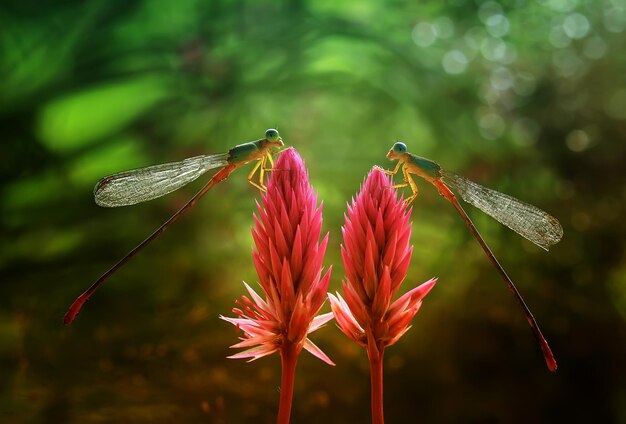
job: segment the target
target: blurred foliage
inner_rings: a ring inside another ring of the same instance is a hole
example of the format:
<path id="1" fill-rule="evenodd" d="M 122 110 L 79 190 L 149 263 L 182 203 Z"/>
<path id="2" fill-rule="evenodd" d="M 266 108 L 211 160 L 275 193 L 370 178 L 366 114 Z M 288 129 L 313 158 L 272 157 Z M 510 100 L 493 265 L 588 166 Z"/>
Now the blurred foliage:
<path id="1" fill-rule="evenodd" d="M 257 192 L 247 184 L 243 169 L 213 191 L 187 216 L 116 275 L 93 297 L 73 327 L 62 327 L 61 317 L 73 299 L 107 268 L 175 211 L 202 183 L 146 204 L 109 211 L 94 206 L 90 190 L 99 177 L 122 170 L 218 151 L 261 136 L 266 128 L 277 126 L 286 142 L 300 150 L 325 209 L 325 228 L 332 233 L 326 263 L 334 266 L 331 289 L 339 289 L 343 272 L 339 252 L 344 207 L 372 165 L 390 166 L 384 156 L 394 139 L 404 139 L 412 152 L 434 159 L 447 168 L 546 209 L 560 219 L 565 231 L 564 240 L 548 254 L 472 209 L 472 216 L 533 310 L 560 363 L 559 372 L 550 374 L 512 297 L 451 208 L 425 184 L 413 210 L 414 257 L 405 288 L 437 275 L 440 279 L 406 336 L 388 352 L 386 360 L 386 413 L 388 421 L 455 422 L 626 422 L 626 255 L 625 251 L 626 87 L 625 54 L 626 7 L 622 0 L 450 0 L 446 2 L 272 1 L 139 0 L 134 2 L 6 1 L 0 7 L 0 220 L 0 422 L 273 422 L 277 411 L 280 370 L 277 356 L 250 364 L 225 359 L 238 334 L 216 316 L 228 313 L 243 290 L 242 280 L 254 282 L 250 229 Z M 369 422 L 369 388 L 366 355 L 330 324 L 313 338 L 339 365 L 332 368 L 303 353 L 299 364 L 294 401 L 293 422 Z"/>

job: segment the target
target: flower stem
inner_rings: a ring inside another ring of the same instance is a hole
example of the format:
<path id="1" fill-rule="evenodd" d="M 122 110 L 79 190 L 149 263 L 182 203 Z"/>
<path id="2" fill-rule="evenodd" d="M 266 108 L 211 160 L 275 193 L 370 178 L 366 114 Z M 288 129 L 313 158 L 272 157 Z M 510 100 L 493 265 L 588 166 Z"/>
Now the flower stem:
<path id="1" fill-rule="evenodd" d="M 383 365 L 384 349 L 378 347 L 373 337 L 368 337 L 368 345 L 367 350 L 370 367 L 371 391 L 371 399 L 372 421 L 373 424 L 384 424 L 383 403 Z"/>
<path id="2" fill-rule="evenodd" d="M 299 354 L 299 350 L 295 344 L 289 343 L 282 347 L 280 351 L 282 367 L 282 371 L 280 393 L 280 402 L 277 423 L 280 424 L 288 424 L 290 421 L 290 416 L 294 385 L 296 367 Z"/>

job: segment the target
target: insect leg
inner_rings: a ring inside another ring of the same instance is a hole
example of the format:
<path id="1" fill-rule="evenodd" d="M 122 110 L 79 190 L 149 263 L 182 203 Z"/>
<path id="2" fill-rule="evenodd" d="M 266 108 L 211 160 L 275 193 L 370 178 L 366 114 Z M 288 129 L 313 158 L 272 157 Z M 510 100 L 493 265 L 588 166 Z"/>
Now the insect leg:
<path id="1" fill-rule="evenodd" d="M 282 153 L 288 149 L 290 148 L 288 147 L 286 147 L 286 148 L 269 153 L 273 156 L 277 155 Z"/>
<path id="2" fill-rule="evenodd" d="M 413 194 L 408 198 L 405 200 L 405 204 L 408 206 L 417 196 L 419 192 L 417 185 L 411 177 L 409 173 L 409 170 L 407 166 L 403 167 L 403 173 L 405 180 L 405 182 L 403 186 L 409 185 L 411 189 Z"/>
<path id="3" fill-rule="evenodd" d="M 391 186 L 390 188 L 392 189 L 403 188 L 409 186 L 411 183 L 413 181 L 409 179 L 408 171 L 406 167 L 407 166 L 403 167 L 403 173 L 404 179 L 402 183 L 396 184 Z M 397 173 L 397 169 L 393 171 L 393 173 Z M 390 174 L 390 175 L 394 175 L 392 174 Z M 412 185 L 411 188 L 413 188 Z M 390 172 L 392 171 L 387 171 Z"/>
<path id="4" fill-rule="evenodd" d="M 249 174 L 247 178 L 249 183 L 263 192 L 265 192 L 266 188 L 262 185 L 260 185 L 254 181 L 253 180 L 253 176 L 262 165 L 264 161 L 264 156 L 263 158 L 258 160 L 256 164 L 252 170 Z"/>
<path id="5" fill-rule="evenodd" d="M 264 155 L 260 160 L 260 165 L 259 180 L 259 184 L 262 188 L 263 187 L 262 191 L 267 191 L 267 188 L 264 183 L 264 179 L 266 168 L 267 156 Z"/>
<path id="6" fill-rule="evenodd" d="M 383 169 L 383 172 L 388 175 L 396 175 L 399 170 L 402 163 L 403 162 L 399 161 L 398 162 L 394 170 L 392 171 Z"/>

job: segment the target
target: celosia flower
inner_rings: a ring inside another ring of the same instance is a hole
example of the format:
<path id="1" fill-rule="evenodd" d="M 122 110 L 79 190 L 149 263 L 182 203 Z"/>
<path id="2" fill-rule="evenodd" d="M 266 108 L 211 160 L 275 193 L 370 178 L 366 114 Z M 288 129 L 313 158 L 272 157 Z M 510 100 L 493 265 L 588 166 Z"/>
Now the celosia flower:
<path id="1" fill-rule="evenodd" d="M 266 294 L 267 301 L 262 299 L 248 284 L 244 283 L 251 297 L 244 296 L 235 302 L 242 308 L 233 308 L 233 312 L 239 315 L 239 318 L 219 317 L 235 325 L 243 332 L 242 341 L 229 347 L 234 348 L 250 348 L 227 358 L 234 359 L 251 358 L 250 361 L 272 354 L 287 344 L 291 343 L 305 349 L 328 364 L 335 365 L 306 335 L 318 329 L 334 317 L 332 312 L 316 316 L 311 315 L 312 306 L 304 303 L 301 297 L 294 303 L 291 318 L 283 312 L 280 306 L 281 301 L 275 297 L 280 296 L 275 289 L 271 295 Z M 326 288 L 318 289 L 326 294 L 328 281 L 325 281 Z"/>
<path id="2" fill-rule="evenodd" d="M 317 198 L 311 186 L 302 160 L 294 149 L 287 149 L 279 158 L 271 175 L 261 205 L 257 204 L 258 215 L 254 215 L 253 237 L 256 248 L 253 252 L 253 258 L 264 298 L 246 284 L 250 297 L 245 296 L 237 303 L 241 306 L 232 310 L 239 318 L 220 317 L 243 330 L 242 341 L 230 347 L 248 349 L 229 357 L 257 359 L 280 350 L 283 367 L 279 422 L 288 422 L 296 363 L 302 347 L 328 364 L 335 365 L 307 336 L 333 318 L 331 313 L 316 316 L 325 300 L 330 278 L 331 268 L 322 277 L 322 264 L 328 240 L 328 234 L 319 243 L 322 221 L 322 206 L 317 204 Z"/>
<path id="3" fill-rule="evenodd" d="M 372 404 L 373 422 L 382 424 L 382 359 L 385 348 L 394 344 L 410 327 L 410 323 L 422 304 L 422 300 L 435 284 L 437 279 L 432 279 L 413 289 L 392 302 L 404 279 L 411 259 L 412 249 L 409 245 L 411 231 L 410 212 L 391 186 L 389 177 L 379 168 L 374 168 L 367 177 L 359 193 L 349 206 L 342 231 L 344 240 L 341 250 L 346 276 L 342 283 L 345 299 L 337 292 L 336 296 L 329 294 L 332 309 L 339 327 L 352 340 L 367 349 L 372 375 Z"/>

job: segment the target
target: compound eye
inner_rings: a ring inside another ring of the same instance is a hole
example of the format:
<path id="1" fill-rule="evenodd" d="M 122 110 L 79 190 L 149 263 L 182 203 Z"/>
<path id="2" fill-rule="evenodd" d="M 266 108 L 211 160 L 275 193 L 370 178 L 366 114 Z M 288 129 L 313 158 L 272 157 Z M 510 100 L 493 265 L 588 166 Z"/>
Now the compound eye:
<path id="1" fill-rule="evenodd" d="M 407 145 L 401 142 L 396 142 L 393 146 L 393 151 L 397 153 L 405 153 L 407 150 Z"/>
<path id="2" fill-rule="evenodd" d="M 279 132 L 275 129 L 268 129 L 265 134 L 265 138 L 269 141 L 278 141 L 280 137 L 279 134 Z"/>

